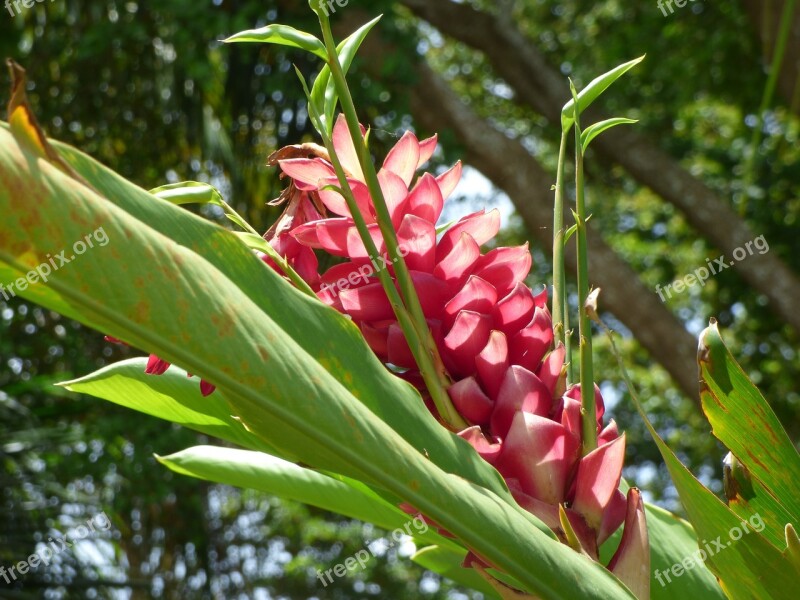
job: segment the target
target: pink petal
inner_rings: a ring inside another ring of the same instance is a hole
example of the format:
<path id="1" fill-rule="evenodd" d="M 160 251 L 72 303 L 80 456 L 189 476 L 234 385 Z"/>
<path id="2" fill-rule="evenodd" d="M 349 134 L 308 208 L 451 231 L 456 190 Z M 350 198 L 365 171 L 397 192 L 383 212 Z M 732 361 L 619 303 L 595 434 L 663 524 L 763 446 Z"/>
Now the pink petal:
<path id="1" fill-rule="evenodd" d="M 496 287 L 501 297 L 507 294 L 520 282 L 527 276 L 532 265 L 532 258 L 527 244 L 517 247 L 503 247 L 494 249 L 481 258 L 475 268 L 475 273 L 485 279 Z"/>
<path id="2" fill-rule="evenodd" d="M 336 265 L 332 267 L 321 276 L 320 281 L 322 287 L 335 289 L 337 294 L 342 289 L 348 289 L 356 287 L 360 287 L 375 282 L 370 278 L 369 267 L 351 262 Z"/>
<path id="3" fill-rule="evenodd" d="M 469 377 L 455 383 L 448 388 L 448 392 L 453 403 L 458 412 L 471 423 L 482 425 L 487 423 L 492 411 L 494 404 L 491 399 L 487 397 L 474 377 Z"/>
<path id="4" fill-rule="evenodd" d="M 557 408 L 554 412 L 554 420 L 561 422 L 562 425 L 574 435 L 577 440 L 582 440 L 581 403 L 571 398 L 565 397 L 560 400 Z"/>
<path id="5" fill-rule="evenodd" d="M 480 249 L 471 236 L 467 233 L 463 233 L 459 240 L 450 252 L 442 259 L 437 258 L 438 262 L 434 270 L 434 275 L 446 282 L 453 288 L 460 288 L 473 271 L 474 267 L 480 256 Z"/>
<path id="6" fill-rule="evenodd" d="M 200 387 L 201 393 L 204 397 L 211 395 L 215 391 L 216 387 L 208 382 L 201 379 Z"/>
<path id="7" fill-rule="evenodd" d="M 301 278 L 313 288 L 317 286 L 320 278 L 318 271 L 319 267 L 318 259 L 311 248 L 301 247 L 299 251 L 295 253 L 288 261 L 290 266 L 299 274 Z"/>
<path id="8" fill-rule="evenodd" d="M 403 216 L 409 195 L 407 186 L 399 176 L 392 172 L 382 169 L 378 174 L 379 183 L 385 199 L 393 225 L 397 228 Z"/>
<path id="9" fill-rule="evenodd" d="M 365 321 L 376 321 L 393 318 L 394 312 L 380 282 L 367 285 L 359 288 L 344 290 L 340 291 L 340 298 L 344 309 L 356 322 Z"/>
<path id="10" fill-rule="evenodd" d="M 455 224 L 448 229 L 442 237 L 437 248 L 437 257 L 440 259 L 448 254 L 464 232 L 469 233 L 479 246 L 483 245 L 493 238 L 498 233 L 500 226 L 500 212 L 495 209 L 487 213 L 480 211 L 467 216 L 461 219 Z"/>
<path id="11" fill-rule="evenodd" d="M 464 377 L 474 374 L 476 368 L 475 358 L 485 346 L 489 338 L 491 327 L 491 320 L 489 316 L 470 311 L 461 311 L 456 319 L 454 324 L 444 340 L 444 344 L 448 351 L 449 357 L 457 371 L 452 375 Z"/>
<path id="12" fill-rule="evenodd" d="M 459 160 L 451 169 L 435 178 L 440 188 L 443 199 L 447 199 L 451 195 L 456 188 L 461 178 L 462 172 L 462 164 Z"/>
<path id="13" fill-rule="evenodd" d="M 345 312 L 338 294 L 338 290 L 324 287 L 317 292 L 317 297 L 325 304 L 342 313 Z"/>
<path id="14" fill-rule="evenodd" d="M 388 361 L 388 327 L 379 328 L 375 327 L 367 323 L 361 323 L 360 327 L 366 341 L 375 354 L 383 361 Z"/>
<path id="15" fill-rule="evenodd" d="M 520 281 L 509 294 L 498 302 L 494 308 L 493 315 L 495 322 L 495 327 L 510 335 L 517 332 L 528 324 L 533 317 L 535 308 L 535 302 L 531 290 Z"/>
<path id="16" fill-rule="evenodd" d="M 348 178 L 348 183 L 352 191 L 360 213 L 364 218 L 367 223 L 375 223 L 375 217 L 371 199 L 367 186 L 364 183 L 352 178 Z M 328 189 L 322 189 L 318 192 L 322 202 L 330 212 L 347 217 L 352 216 L 345 199 L 339 192 Z M 333 177 L 321 181 L 322 186 L 327 186 L 332 185 L 340 188 L 338 178 Z"/>
<path id="17" fill-rule="evenodd" d="M 561 528 L 558 507 L 559 506 L 543 502 L 523 492 L 520 482 L 515 478 L 506 478 L 506 482 L 512 495 L 518 504 L 526 510 L 536 516 L 552 529 L 553 531 L 557 531 Z"/>
<path id="18" fill-rule="evenodd" d="M 469 442 L 482 458 L 493 466 L 501 450 L 501 444 L 496 440 L 491 441 L 485 436 L 480 427 L 476 425 L 468 428 L 458 433 L 458 436 Z"/>
<path id="19" fill-rule="evenodd" d="M 497 293 L 493 286 L 478 277 L 470 276 L 465 285 L 444 307 L 444 313 L 446 316 L 445 322 L 447 326 L 451 326 L 459 312 L 463 310 L 469 310 L 485 314 L 490 314 L 497 300 Z"/>
<path id="20" fill-rule="evenodd" d="M 442 307 L 450 296 L 449 286 L 444 282 L 436 277 L 428 273 L 410 270 L 410 274 L 411 278 L 421 303 L 424 315 L 428 318 L 433 318 L 438 317 L 442 310 Z M 437 320 L 437 328 L 442 326 Z"/>
<path id="21" fill-rule="evenodd" d="M 615 440 L 597 448 L 585 456 L 580 460 L 576 476 L 575 496 L 571 508 L 582 515 L 595 530 L 599 530 L 603 521 L 603 515 L 619 485 L 624 461 L 625 449 L 625 434 Z"/>
<path id="22" fill-rule="evenodd" d="M 280 168 L 287 176 L 294 180 L 298 189 L 302 191 L 314 191 L 321 187 L 320 181 L 335 176 L 335 173 L 331 165 L 320 159 L 312 159 L 299 158 L 279 161 Z"/>
<path id="23" fill-rule="evenodd" d="M 618 548 L 608 565 L 608 569 L 614 573 L 631 591 L 638 598 L 650 598 L 650 551 L 645 509 L 639 490 L 631 487 L 628 492 L 626 506 L 625 524 L 623 534 Z"/>
<path id="24" fill-rule="evenodd" d="M 560 386 L 565 377 L 564 362 L 566 355 L 566 349 L 560 341 L 557 347 L 547 355 L 547 356 L 542 362 L 537 374 L 550 391 L 554 398 L 563 394 L 563 391 L 558 392 Z"/>
<path id="25" fill-rule="evenodd" d="M 347 255 L 353 261 L 360 264 L 365 264 L 370 263 L 371 258 L 356 227 L 352 227 L 348 232 L 347 239 Z M 385 247 L 382 235 L 378 225 L 373 223 L 367 226 L 368 231 L 380 255 L 385 255 Z M 383 268 L 382 262 L 378 261 L 377 264 L 379 268 Z"/>
<path id="26" fill-rule="evenodd" d="M 536 308 L 533 319 L 529 325 L 510 338 L 511 362 L 523 366 L 532 371 L 537 370 L 545 354 L 552 344 L 553 340 L 552 322 L 546 309 Z"/>
<path id="27" fill-rule="evenodd" d="M 433 136 L 419 142 L 420 150 L 419 162 L 418 163 L 417 168 L 421 167 L 430 160 L 434 153 L 438 142 L 438 135 L 434 134 Z"/>
<path id="28" fill-rule="evenodd" d="M 548 416 L 552 406 L 552 399 L 547 389 L 533 373 L 519 366 L 513 365 L 506 372 L 498 392 L 496 406 L 491 419 L 491 432 L 502 439 L 507 435 L 517 413 L 522 411 L 540 416 Z"/>
<path id="29" fill-rule="evenodd" d="M 399 367 L 413 369 L 417 369 L 417 364 L 411 351 L 401 327 L 396 323 L 389 325 L 388 336 L 388 358 L 390 363 Z"/>
<path id="30" fill-rule="evenodd" d="M 327 219 L 315 222 L 316 235 L 320 248 L 336 256 L 349 256 L 348 251 L 348 240 L 350 229 L 354 230 L 353 220 L 349 218 L 338 218 L 336 219 Z"/>
<path id="31" fill-rule="evenodd" d="M 547 287 L 545 286 L 542 291 L 537 294 L 534 294 L 534 298 L 536 307 L 544 308 L 547 306 L 548 294 Z"/>
<path id="32" fill-rule="evenodd" d="M 154 354 L 150 354 L 147 365 L 146 366 L 145 373 L 151 375 L 161 375 L 165 373 L 168 369 L 170 367 L 170 363 L 166 361 L 161 359 Z"/>
<path id="33" fill-rule="evenodd" d="M 611 419 L 608 424 L 601 432 L 598 437 L 598 444 L 602 445 L 612 441 L 616 439 L 620 436 L 619 430 L 617 424 L 614 419 Z"/>
<path id="34" fill-rule="evenodd" d="M 598 427 L 601 428 L 603 424 L 602 420 L 605 412 L 604 405 L 604 401 L 598 385 L 594 383 L 594 392 L 596 408 L 596 412 Z M 573 398 L 579 401 L 581 400 L 581 388 L 580 384 L 576 384 L 569 389 L 566 394 L 567 397 Z"/>
<path id="35" fill-rule="evenodd" d="M 625 518 L 626 512 L 626 497 L 618 490 L 615 491 L 604 512 L 601 526 L 597 534 L 598 545 L 604 543 L 622 524 Z"/>
<path id="36" fill-rule="evenodd" d="M 397 174 L 405 183 L 406 187 L 410 186 L 420 162 L 420 145 L 417 138 L 411 131 L 407 131 L 393 148 L 388 153 L 384 163 L 383 168 Z"/>
<path id="37" fill-rule="evenodd" d="M 316 222 L 309 222 L 293 229 L 289 234 L 293 237 L 300 243 L 311 248 L 322 248 L 321 244 L 318 237 L 316 228 L 317 224 Z"/>
<path id="38" fill-rule="evenodd" d="M 408 214 L 403 219 L 397 233 L 399 244 L 399 250 L 409 269 L 429 273 L 433 273 L 435 265 L 436 230 L 433 224 L 412 214 Z"/>
<path id="39" fill-rule="evenodd" d="M 332 138 L 334 147 L 337 155 L 343 166 L 346 171 L 355 178 L 363 182 L 365 180 L 352 139 L 350 135 L 344 114 L 340 114 L 334 126 Z M 362 137 L 367 131 L 360 125 Z"/>
<path id="40" fill-rule="evenodd" d="M 444 201 L 441 191 L 434 177 L 430 174 L 426 173 L 420 179 L 409 195 L 407 207 L 408 212 L 426 220 L 435 225 L 439 218 L 443 209 Z"/>
<path id="41" fill-rule="evenodd" d="M 538 500 L 555 505 L 564 501 L 567 479 L 579 454 L 579 444 L 561 425 L 541 416 L 527 412 L 517 412 L 507 436 L 504 440 L 501 454 L 497 462 L 496 467 L 504 477 L 518 479 L 522 492 Z"/>
<path id="42" fill-rule="evenodd" d="M 486 345 L 476 359 L 476 367 L 481 383 L 491 398 L 497 398 L 503 381 L 510 366 L 508 355 L 508 347 L 506 337 L 501 331 L 492 331 Z"/>

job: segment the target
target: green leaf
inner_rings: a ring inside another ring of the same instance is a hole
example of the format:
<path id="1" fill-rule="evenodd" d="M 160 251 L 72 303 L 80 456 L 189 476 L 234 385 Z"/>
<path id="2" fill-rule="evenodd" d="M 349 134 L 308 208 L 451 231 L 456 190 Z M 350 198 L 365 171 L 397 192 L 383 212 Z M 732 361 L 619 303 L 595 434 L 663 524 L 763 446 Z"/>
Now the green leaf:
<path id="1" fill-rule="evenodd" d="M 313 467 L 358 480 L 416 508 L 492 564 L 519 580 L 529 591 L 547 599 L 599 599 L 632 597 L 607 570 L 569 550 L 539 529 L 534 518 L 508 500 L 508 491 L 500 485 L 498 494 L 452 473 L 464 472 L 498 489 L 498 480 L 477 468 L 476 453 L 452 435 L 435 434 L 415 448 L 386 422 L 397 420 L 397 407 L 410 398 L 417 408 L 405 410 L 409 423 L 392 423 L 412 438 L 436 422 L 429 416 L 421 418 L 422 402 L 409 386 L 386 374 L 386 388 L 376 384 L 378 360 L 368 355 L 355 327 L 332 310 L 298 292 L 262 265 L 254 278 L 285 305 L 264 310 L 252 296 L 253 283 L 235 269 L 261 263 L 233 235 L 198 218 L 168 203 L 154 202 L 148 193 L 143 207 L 136 193 L 93 161 L 74 162 L 97 190 L 117 188 L 104 198 L 21 146 L 4 127 L 0 132 L 0 211 L 4 216 L 0 261 L 23 272 L 98 227 L 104 227 L 110 243 L 80 257 L 81 265 L 61 268 L 47 283 L 69 308 L 70 316 L 183 367 L 213 383 L 233 414 L 251 433 L 283 455 Z M 335 356 L 347 356 L 348 369 Z M 368 386 L 353 381 L 363 374 Z M 351 339 L 353 347 L 341 342 L 342 335 Z M 444 471 L 435 461 L 453 466 Z M 175 240 L 156 228 L 174 233 Z M 318 355 L 325 346 L 327 360 Z M 152 219 L 138 219 L 149 211 Z"/>
<path id="2" fill-rule="evenodd" d="M 274 454 L 278 452 L 274 447 L 248 432 L 231 414 L 229 406 L 221 395 L 215 394 L 205 398 L 200 394 L 198 378 L 189 378 L 183 369 L 173 365 L 164 375 L 157 376 L 144 374 L 147 358 L 135 358 L 115 363 L 87 376 L 59 384 L 72 392 L 88 394 L 131 409 L 178 424 L 213 437 L 227 441 L 252 450 L 261 450 Z"/>
<path id="3" fill-rule="evenodd" d="M 214 204 L 220 206 L 224 206 L 224 201 L 218 190 L 209 184 L 201 182 L 191 181 L 183 182 L 161 186 L 150 190 L 150 193 L 175 205 L 181 205 L 194 203 L 205 204 Z"/>
<path id="4" fill-rule="evenodd" d="M 659 437 L 657 442 L 682 502 L 697 534 L 700 548 L 694 556 L 702 559 L 701 549 L 707 556 L 705 562 L 718 578 L 728 597 L 734 600 L 769 599 L 794 597 L 800 573 L 786 556 L 755 529 L 759 527 L 758 521 L 754 519 L 744 526 L 742 520 L 689 472 Z M 678 567 L 678 571 L 673 570 L 666 575 L 662 572 L 660 584 L 668 588 L 679 578 L 678 573 L 685 569 Z M 690 556 L 693 565 L 698 563 Z"/>
<path id="5" fill-rule="evenodd" d="M 222 40 L 226 43 L 238 43 L 242 42 L 267 43 L 281 45 L 303 49 L 326 61 L 328 57 L 323 42 L 312 34 L 301 31 L 289 26 L 277 24 L 273 24 L 257 29 L 245 30 Z"/>
<path id="6" fill-rule="evenodd" d="M 198 446 L 164 457 L 156 456 L 159 461 L 173 471 L 193 477 L 236 487 L 261 491 L 289 500 L 299 502 L 374 524 L 388 530 L 400 527 L 411 519 L 409 515 L 389 504 L 360 483 L 353 481 L 349 484 L 326 475 L 264 453 L 212 446 Z"/>
<path id="7" fill-rule="evenodd" d="M 792 557 L 771 544 L 761 533 L 765 530 L 763 520 L 754 518 L 745 522 L 688 471 L 654 428 L 640 401 L 617 350 L 610 330 L 600 322 L 607 334 L 636 408 L 660 451 L 685 509 L 698 537 L 698 548 L 693 555 L 685 556 L 666 571 L 653 572 L 660 586 L 667 587 L 703 561 L 717 577 L 724 591 L 730 600 L 789 598 L 796 592 L 796 582 L 800 574 L 793 564 Z M 701 343 L 700 361 L 704 360 L 705 352 Z"/>
<path id="8" fill-rule="evenodd" d="M 606 89 L 629 70 L 644 60 L 645 55 L 625 63 L 598 77 L 593 80 L 578 94 L 577 105 L 579 114 L 583 113 L 587 107 L 591 105 Z M 562 130 L 566 130 L 573 125 L 574 121 L 575 105 L 574 100 L 570 100 L 562 109 L 561 120 Z"/>
<path id="9" fill-rule="evenodd" d="M 317 77 L 312 88 L 309 101 L 313 103 L 321 117 L 324 126 L 330 136 L 334 123 L 334 117 L 338 101 L 338 95 L 331 77 L 330 67 L 326 64 Z M 379 16 L 361 27 L 337 46 L 337 54 L 344 73 L 347 74 L 358 50 L 369 33 L 383 16 Z"/>
<path id="10" fill-rule="evenodd" d="M 599 135 L 609 129 L 622 124 L 634 124 L 639 121 L 626 118 L 612 118 L 594 124 L 585 129 L 581 135 L 581 144 L 582 152 L 585 153 L 592 140 Z"/>
<path id="11" fill-rule="evenodd" d="M 702 407 L 712 427 L 712 434 L 733 453 L 749 475 L 748 485 L 732 485 L 729 499 L 732 507 L 743 519 L 759 513 L 768 527 L 763 533 L 775 545 L 781 547 L 785 544 L 785 525 L 790 522 L 796 528 L 800 527 L 800 455 L 767 401 L 730 354 L 721 337 L 716 322 L 712 320 L 711 325 L 701 334 L 698 358 L 700 367 Z"/>

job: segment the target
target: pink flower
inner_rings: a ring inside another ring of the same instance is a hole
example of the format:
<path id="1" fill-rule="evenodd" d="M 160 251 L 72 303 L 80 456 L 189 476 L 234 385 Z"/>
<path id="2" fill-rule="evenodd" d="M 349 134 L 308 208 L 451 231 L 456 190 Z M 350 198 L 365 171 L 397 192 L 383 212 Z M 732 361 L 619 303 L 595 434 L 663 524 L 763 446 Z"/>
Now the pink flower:
<path id="1" fill-rule="evenodd" d="M 518 503 L 545 521 L 563 540 L 567 539 L 558 515 L 562 506 L 585 552 L 596 559 L 598 548 L 626 519 L 626 499 L 619 490 L 626 441 L 612 421 L 604 427 L 604 401 L 596 387 L 598 449 L 581 457 L 580 386 L 565 389 L 564 347 L 553 347 L 554 337 L 545 288 L 536 294 L 524 283 L 533 263 L 527 245 L 481 250 L 500 230 L 498 210 L 475 212 L 456 221 L 438 239 L 436 226 L 446 201 L 461 177 L 460 163 L 439 177 L 424 173 L 414 182 L 415 171 L 434 153 L 436 137 L 420 143 L 413 133 L 406 133 L 388 155 L 378 176 L 400 244 L 426 318 L 452 382 L 448 390 L 451 401 L 470 426 L 459 434 L 503 475 Z M 333 217 L 309 221 L 290 230 L 298 244 L 347 259 L 320 275 L 319 299 L 351 317 L 375 353 L 386 363 L 405 370 L 402 376 L 417 385 L 426 398 L 414 358 L 376 274 L 382 268 L 394 275 L 376 219 L 376 213 L 342 117 L 334 127 L 334 146 L 348 174 L 358 207 L 382 256 L 369 258 L 342 196 L 324 187 L 337 183 L 330 162 L 321 157 L 281 160 L 279 166 L 299 190 L 318 197 Z"/>

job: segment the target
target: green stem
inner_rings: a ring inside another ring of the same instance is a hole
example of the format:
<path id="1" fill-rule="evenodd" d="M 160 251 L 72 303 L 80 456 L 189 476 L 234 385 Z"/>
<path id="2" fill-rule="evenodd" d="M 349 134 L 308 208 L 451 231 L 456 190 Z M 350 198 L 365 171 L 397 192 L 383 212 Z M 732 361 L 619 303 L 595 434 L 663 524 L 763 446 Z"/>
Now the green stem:
<path id="1" fill-rule="evenodd" d="M 576 206 L 578 271 L 580 363 L 582 433 L 582 452 L 584 456 L 597 447 L 596 405 L 594 392 L 591 319 L 586 306 L 586 301 L 589 295 L 589 280 L 585 198 L 584 165 L 577 99 L 575 105 L 576 181 Z"/>
<path id="2" fill-rule="evenodd" d="M 768 77 L 757 116 L 757 122 L 754 128 L 750 144 L 750 154 L 744 175 L 744 194 L 740 209 L 741 215 L 745 215 L 748 207 L 747 190 L 756 180 L 756 170 L 758 162 L 758 149 L 761 143 L 764 115 L 772 103 L 791 31 L 792 22 L 797 0 L 787 0 L 781 18 L 781 24 Z"/>
<path id="3" fill-rule="evenodd" d="M 566 352 L 567 374 L 567 385 L 573 380 L 573 370 L 571 358 L 571 336 L 569 330 L 569 317 L 567 306 L 565 255 L 564 198 L 563 181 L 564 177 L 569 130 L 565 128 L 562 132 L 559 154 L 557 177 L 555 190 L 553 256 L 553 313 L 554 335 L 555 342 L 564 344 Z"/>
<path id="4" fill-rule="evenodd" d="M 341 105 L 376 212 L 377 220 L 404 302 L 397 306 L 393 303 L 399 321 L 432 399 L 441 417 L 451 429 L 458 431 L 467 427 L 468 423 L 462 418 L 453 405 L 447 390 L 451 382 L 440 356 L 432 334 L 430 330 L 408 269 L 400 250 L 387 205 L 367 146 L 362 135 L 356 109 L 339 60 L 328 16 L 321 10 L 319 16 L 333 80 L 340 98 Z M 360 215 L 343 171 L 337 170 L 341 186 L 353 200 L 353 205 L 349 207 L 353 216 Z M 359 232 L 371 256 L 375 247 L 362 219 L 363 228 L 359 227 Z M 398 293 L 389 275 L 386 271 L 381 278 L 384 287 L 389 295 Z M 407 318 L 400 319 L 399 307 Z M 329 147 L 332 157 L 336 153 Z M 373 257 L 378 258 L 377 248 Z"/>

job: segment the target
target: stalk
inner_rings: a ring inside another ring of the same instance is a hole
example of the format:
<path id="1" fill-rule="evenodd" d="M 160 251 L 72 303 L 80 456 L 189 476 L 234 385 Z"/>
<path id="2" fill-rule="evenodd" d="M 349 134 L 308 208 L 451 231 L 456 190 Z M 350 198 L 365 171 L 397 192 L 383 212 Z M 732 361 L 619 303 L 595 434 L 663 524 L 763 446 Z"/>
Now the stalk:
<path id="1" fill-rule="evenodd" d="M 744 180 L 745 193 L 743 197 L 740 212 L 743 217 L 746 213 L 748 206 L 747 188 L 755 182 L 758 162 L 758 148 L 761 144 L 764 115 L 771 105 L 777 85 L 791 30 L 792 22 L 797 0 L 787 0 L 781 18 L 781 24 L 768 77 L 757 116 L 757 122 L 753 132 L 750 144 L 750 155 L 745 169 Z"/>
<path id="2" fill-rule="evenodd" d="M 576 208 L 575 217 L 577 225 L 576 235 L 577 239 L 579 311 L 580 367 L 582 434 L 583 445 L 582 452 L 584 456 L 597 447 L 596 402 L 594 392 L 591 319 L 586 304 L 589 293 L 588 257 L 585 198 L 584 166 L 577 96 L 574 87 L 572 87 L 575 100 L 576 186 Z"/>
<path id="3" fill-rule="evenodd" d="M 569 332 L 569 316 L 567 308 L 565 254 L 564 201 L 564 193 L 563 182 L 565 167 L 568 138 L 569 133 L 568 129 L 562 129 L 562 135 L 560 145 L 557 178 L 555 189 L 553 256 L 553 312 L 554 334 L 556 345 L 560 342 L 565 345 L 567 369 L 567 384 L 569 385 L 573 379 L 573 369 L 571 357 L 571 336 Z"/>
<path id="4" fill-rule="evenodd" d="M 339 60 L 328 17 L 322 10 L 318 12 L 333 80 L 340 98 L 342 108 L 377 215 L 377 221 L 385 243 L 389 259 L 394 268 L 401 295 L 398 302 L 392 304 L 435 406 L 441 417 L 452 430 L 459 431 L 469 426 L 453 406 L 447 390 L 451 382 L 445 368 L 426 320 L 415 288 L 405 261 L 399 250 L 399 245 L 371 156 L 362 135 L 356 110 Z M 345 197 L 356 222 L 360 234 L 370 255 L 376 259 L 379 255 L 358 209 L 341 165 L 334 164 L 343 191 L 348 193 Z M 391 299 L 397 292 L 389 274 L 383 269 L 379 270 L 384 288 Z M 335 154 L 330 139 L 325 139 L 332 159 Z"/>

